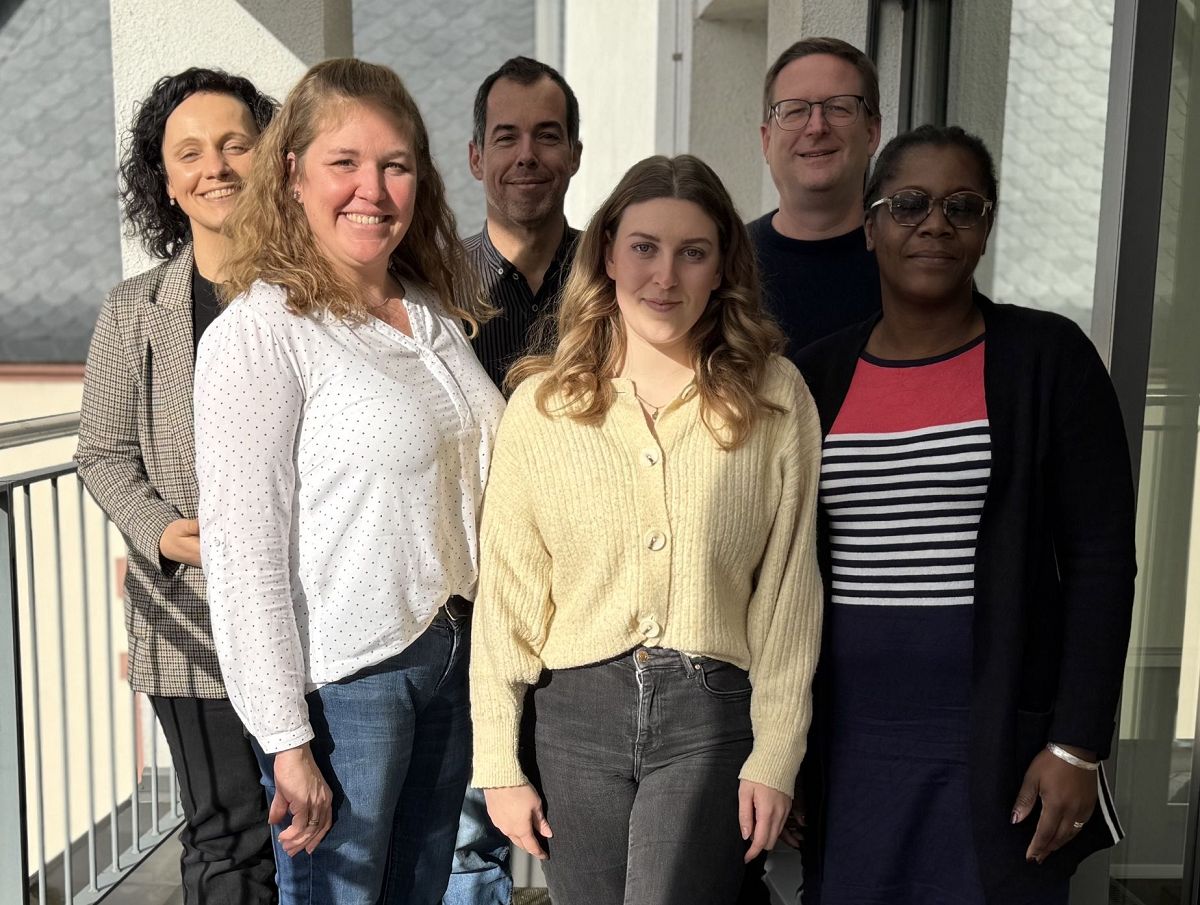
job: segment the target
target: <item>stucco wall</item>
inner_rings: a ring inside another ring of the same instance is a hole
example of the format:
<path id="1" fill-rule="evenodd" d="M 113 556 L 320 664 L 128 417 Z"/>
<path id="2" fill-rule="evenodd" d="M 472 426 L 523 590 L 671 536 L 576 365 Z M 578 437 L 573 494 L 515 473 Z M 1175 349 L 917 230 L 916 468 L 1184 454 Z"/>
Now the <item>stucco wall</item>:
<path id="1" fill-rule="evenodd" d="M 157 0 L 152 4 L 139 0 L 111 0 L 111 22 L 114 98 L 117 140 L 126 133 L 135 107 L 159 77 L 193 66 L 219 67 L 250 78 L 262 90 L 281 100 L 307 67 L 325 57 L 350 55 L 350 0 L 206 0 L 201 11 L 189 0 Z M 152 264 L 138 245 L 122 237 L 122 266 L 125 276 L 142 271 Z"/>
<path id="2" fill-rule="evenodd" d="M 768 59 L 772 60 L 792 43 L 805 36 L 831 36 L 840 38 L 860 48 L 865 48 L 868 4 L 867 0 L 838 0 L 834 3 L 827 0 L 769 0 L 768 13 Z"/>
<path id="3" fill-rule="evenodd" d="M 567 219 L 580 229 L 631 164 L 655 152 L 658 55 L 658 4 L 641 0 L 613 0 L 600 4 L 587 0 L 565 0 L 564 74 L 577 96 L 581 111 L 581 137 L 584 147 L 581 168 L 574 179 L 566 201 Z"/>
<path id="4" fill-rule="evenodd" d="M 694 24 L 692 48 L 689 151 L 705 160 L 722 178 L 743 218 L 750 219 L 762 213 L 762 172 L 766 169 L 762 159 L 759 133 L 762 80 L 766 66 L 767 25 L 765 20 L 711 20 L 699 19 Z"/>

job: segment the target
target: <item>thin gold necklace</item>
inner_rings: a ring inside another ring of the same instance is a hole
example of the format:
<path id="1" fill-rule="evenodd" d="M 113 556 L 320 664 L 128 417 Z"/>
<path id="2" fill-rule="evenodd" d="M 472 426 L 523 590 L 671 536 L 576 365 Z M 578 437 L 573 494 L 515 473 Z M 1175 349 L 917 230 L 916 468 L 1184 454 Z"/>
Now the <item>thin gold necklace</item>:
<path id="1" fill-rule="evenodd" d="M 660 412 L 666 405 L 655 406 L 643 397 L 635 390 L 634 395 L 643 406 L 649 410 L 649 414 L 652 421 L 656 422 Z"/>

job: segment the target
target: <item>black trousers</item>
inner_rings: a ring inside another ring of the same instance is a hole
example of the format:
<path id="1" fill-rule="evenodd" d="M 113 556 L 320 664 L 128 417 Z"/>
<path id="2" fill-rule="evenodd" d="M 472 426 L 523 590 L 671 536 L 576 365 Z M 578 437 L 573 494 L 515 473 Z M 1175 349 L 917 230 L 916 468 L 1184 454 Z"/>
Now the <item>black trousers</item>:
<path id="1" fill-rule="evenodd" d="M 738 826 L 738 772 L 751 751 L 750 685 L 747 673 L 730 664 L 659 648 L 640 648 L 612 660 L 586 667 L 544 671 L 525 705 L 532 711 L 532 746 L 527 748 L 528 774 L 541 791 L 554 837 L 546 841 L 549 858 L 543 866 L 554 905 L 734 905 L 741 880 L 746 847 Z"/>
<path id="2" fill-rule="evenodd" d="M 183 847 L 181 863 L 183 893 L 185 905 L 275 905 L 277 898 L 273 852 L 267 817 L 268 810 L 257 761 L 239 718 L 227 699 L 149 696 L 170 748 L 178 776 L 185 824 L 180 836 Z"/>
<path id="3" fill-rule="evenodd" d="M 742 884 L 737 901 L 737 905 L 771 905 L 771 899 L 770 892 L 765 882 L 765 870 L 766 854 L 764 853 L 748 864 L 744 873 Z M 778 846 L 786 843 L 779 842 Z"/>

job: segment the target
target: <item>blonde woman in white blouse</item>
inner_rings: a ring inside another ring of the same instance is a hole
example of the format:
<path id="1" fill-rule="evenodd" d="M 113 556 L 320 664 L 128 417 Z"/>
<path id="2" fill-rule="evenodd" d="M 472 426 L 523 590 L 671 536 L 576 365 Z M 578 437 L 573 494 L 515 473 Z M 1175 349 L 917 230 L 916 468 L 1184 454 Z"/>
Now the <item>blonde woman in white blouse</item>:
<path id="1" fill-rule="evenodd" d="M 469 765 L 470 729 L 467 696 L 467 612 L 476 582 L 477 516 L 501 399 L 471 351 L 460 325 L 480 317 L 419 110 L 395 74 L 382 66 L 334 59 L 313 67 L 294 89 L 268 132 L 228 230 L 234 250 L 228 269 L 234 298 L 200 346 L 195 382 L 196 450 L 203 560 L 208 573 L 215 643 L 231 700 L 255 742 L 271 805 L 281 903 L 437 903 L 445 887 Z"/>

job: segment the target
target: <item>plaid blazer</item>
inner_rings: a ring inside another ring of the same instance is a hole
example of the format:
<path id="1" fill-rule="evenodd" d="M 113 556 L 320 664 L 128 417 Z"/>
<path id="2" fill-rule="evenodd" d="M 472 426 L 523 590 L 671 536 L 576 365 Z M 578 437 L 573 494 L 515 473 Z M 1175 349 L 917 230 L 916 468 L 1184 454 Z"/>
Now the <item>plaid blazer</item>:
<path id="1" fill-rule="evenodd" d="M 152 695 L 215 698 L 226 697 L 212 638 L 204 577 L 200 569 L 161 560 L 158 544 L 165 527 L 176 518 L 196 518 L 198 493 L 195 473 L 192 400 L 194 357 L 191 286 L 194 255 L 189 243 L 174 258 L 113 288 L 102 308 L 87 357 L 76 459 L 81 480 L 127 540 L 128 562 L 125 583 L 125 620 L 128 638 L 131 687 Z"/>

